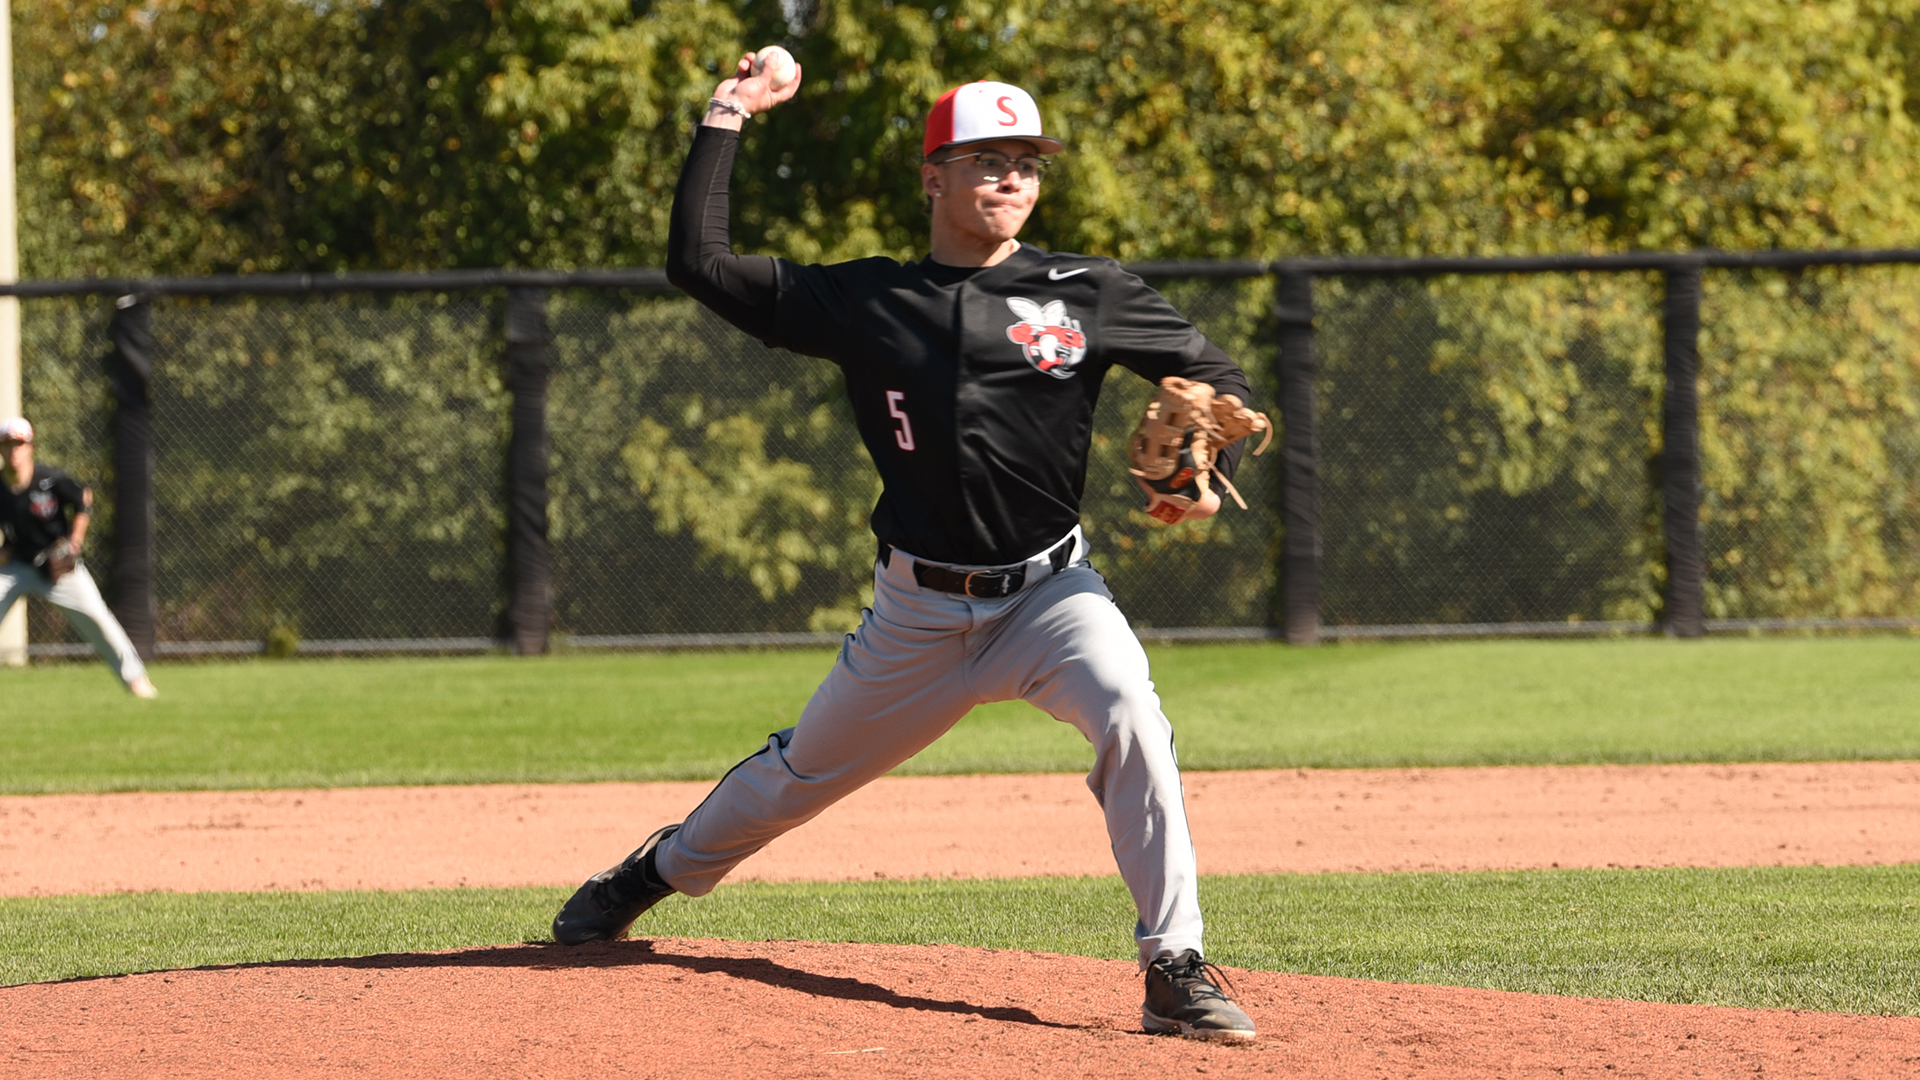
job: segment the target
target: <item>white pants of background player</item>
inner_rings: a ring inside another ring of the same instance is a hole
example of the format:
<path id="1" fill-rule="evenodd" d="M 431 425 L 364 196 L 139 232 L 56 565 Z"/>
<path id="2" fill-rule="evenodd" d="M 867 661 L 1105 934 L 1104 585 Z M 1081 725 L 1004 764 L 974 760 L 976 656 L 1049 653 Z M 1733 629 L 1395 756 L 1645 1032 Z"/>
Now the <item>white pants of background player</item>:
<path id="1" fill-rule="evenodd" d="M 898 550 L 876 571 L 874 604 L 793 727 L 772 734 L 765 748 L 736 766 L 657 852 L 661 877 L 680 892 L 703 896 L 745 858 L 928 746 L 978 704 L 1020 698 L 1080 730 L 1097 752 L 1087 783 L 1104 812 L 1113 854 L 1140 916 L 1135 932 L 1142 965 L 1188 948 L 1201 952 L 1203 924 L 1196 893 L 1196 865 L 1169 723 L 1150 680 L 1147 657 L 1097 572 L 1084 561 L 1085 545 L 1076 528 L 1071 563 L 1056 575 L 1044 554 L 1028 561 L 1026 586 L 1008 598 L 979 599 L 921 588 L 913 575 L 914 556 Z"/>
<path id="2" fill-rule="evenodd" d="M 105 603 L 96 584 L 83 564 L 51 585 L 40 571 L 25 562 L 13 560 L 0 565 L 0 618 L 9 612 L 20 597 L 29 596 L 52 604 L 61 609 L 70 623 L 123 683 L 131 684 L 146 674 L 144 665 L 127 635 Z"/>

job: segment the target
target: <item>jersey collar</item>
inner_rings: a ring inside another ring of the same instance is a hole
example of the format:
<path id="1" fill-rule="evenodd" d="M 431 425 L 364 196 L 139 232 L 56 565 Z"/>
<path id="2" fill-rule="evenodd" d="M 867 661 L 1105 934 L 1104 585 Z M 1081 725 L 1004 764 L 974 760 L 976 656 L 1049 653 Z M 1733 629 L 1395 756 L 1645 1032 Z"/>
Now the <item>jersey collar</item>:
<path id="1" fill-rule="evenodd" d="M 985 267 L 975 276 L 976 280 L 990 276 L 1014 276 L 1031 268 L 1043 259 L 1043 254 L 1031 245 L 1020 241 L 1020 246 L 1005 259 L 991 267 Z"/>

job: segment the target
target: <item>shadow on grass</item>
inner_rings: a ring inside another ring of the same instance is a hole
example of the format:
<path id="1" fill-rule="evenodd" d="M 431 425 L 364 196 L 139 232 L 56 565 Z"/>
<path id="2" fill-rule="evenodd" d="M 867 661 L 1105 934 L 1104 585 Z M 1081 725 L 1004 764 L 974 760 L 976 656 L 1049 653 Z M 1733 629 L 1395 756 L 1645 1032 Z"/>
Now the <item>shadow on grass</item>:
<path id="1" fill-rule="evenodd" d="M 281 969 L 408 970 L 495 968 L 545 971 L 575 969 L 661 966 L 681 969 L 698 974 L 717 973 L 819 997 L 881 1004 L 892 1008 L 978 1016 L 984 1019 L 1057 1029 L 1082 1030 L 1086 1025 L 1046 1021 L 1023 1008 L 989 1007 L 964 1001 L 944 1000 L 901 994 L 879 985 L 852 978 L 825 975 L 759 958 L 692 956 L 655 952 L 650 941 L 643 939 L 569 947 L 539 942 L 445 952 L 387 954 L 342 958 L 296 959 L 255 963 L 214 965 L 174 970 L 195 971 L 232 971 L 268 968 Z M 81 977 L 58 982 L 83 982 L 126 975 Z"/>

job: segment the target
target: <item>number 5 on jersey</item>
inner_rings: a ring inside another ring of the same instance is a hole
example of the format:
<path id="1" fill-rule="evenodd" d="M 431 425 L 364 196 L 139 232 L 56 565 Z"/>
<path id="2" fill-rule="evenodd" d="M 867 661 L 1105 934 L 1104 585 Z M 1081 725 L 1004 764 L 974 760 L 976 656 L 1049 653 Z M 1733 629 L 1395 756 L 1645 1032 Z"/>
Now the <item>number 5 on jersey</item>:
<path id="1" fill-rule="evenodd" d="M 897 445 L 904 451 L 912 451 L 916 448 L 910 421 L 902 406 L 904 395 L 903 391 L 886 391 L 889 415 L 897 419 L 898 427 L 895 433 Z"/>

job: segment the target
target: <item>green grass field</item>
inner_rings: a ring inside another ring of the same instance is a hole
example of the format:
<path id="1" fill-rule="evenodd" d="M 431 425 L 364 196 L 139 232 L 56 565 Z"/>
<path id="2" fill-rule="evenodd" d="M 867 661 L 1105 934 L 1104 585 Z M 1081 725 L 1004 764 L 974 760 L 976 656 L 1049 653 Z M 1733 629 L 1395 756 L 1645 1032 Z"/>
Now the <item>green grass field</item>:
<path id="1" fill-rule="evenodd" d="M 824 652 L 228 663 L 158 667 L 161 701 L 132 701 L 92 664 L 0 672 L 10 707 L 0 725 L 0 790 L 7 793 L 519 780 L 710 779 L 795 715 L 832 658 Z M 1293 650 L 1271 644 L 1156 648 L 1154 670 L 1188 768 L 1920 758 L 1920 639 L 1885 637 L 1392 644 Z M 1258 968 L 1580 995 L 1920 1015 L 1920 867 L 1215 877 L 1203 881 L 1212 953 L 1224 963 Z M 540 939 L 563 889 L 385 893 L 129 895 L 0 900 L 0 983 L 292 957 L 323 958 Z M 698 902 L 676 897 L 648 916 L 648 932 L 687 936 L 958 943 L 1126 957 L 1132 916 L 1116 879 L 1039 879 L 1022 881 L 728 886 Z M 1019 703 L 983 707 L 902 771 L 924 773 L 1080 770 L 1091 756 L 1076 733 Z"/>
<path id="2" fill-rule="evenodd" d="M 0 793 L 516 781 L 711 779 L 794 718 L 832 659 L 828 652 L 788 652 L 215 663 L 159 666 L 160 701 L 128 699 L 96 664 L 0 672 L 8 704 L 0 753 Z M 1188 769 L 1604 762 L 1804 760 L 1920 758 L 1920 638 L 1627 640 L 1354 645 L 1302 650 L 1271 644 L 1164 647 L 1153 650 L 1155 675 Z M 1091 755 L 1078 734 L 1017 702 L 985 706 L 901 770 L 912 773 L 1076 771 Z"/>
<path id="3" fill-rule="evenodd" d="M 1658 1001 L 1920 1015 L 1920 866 L 1884 868 L 1787 868 L 1699 871 L 1562 871 L 1462 874 L 1335 874 L 1206 878 L 1202 887 L 1214 959 L 1235 966 L 1366 978 Z M 546 925 L 566 889 L 475 890 L 384 893 L 155 894 L 0 900 L 0 983 L 218 964 L 351 956 L 547 939 Z M 1130 959 L 1131 904 L 1116 878 L 725 886 L 701 900 L 673 897 L 646 916 L 648 933 L 690 937 L 964 944 Z"/>

